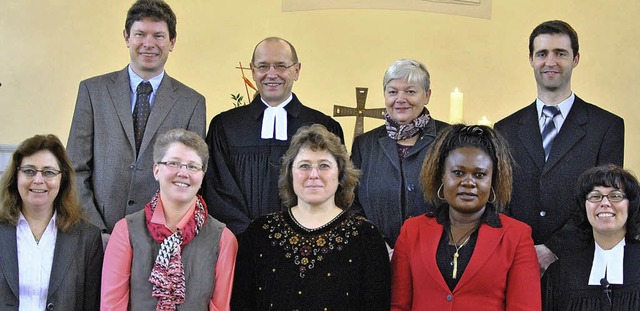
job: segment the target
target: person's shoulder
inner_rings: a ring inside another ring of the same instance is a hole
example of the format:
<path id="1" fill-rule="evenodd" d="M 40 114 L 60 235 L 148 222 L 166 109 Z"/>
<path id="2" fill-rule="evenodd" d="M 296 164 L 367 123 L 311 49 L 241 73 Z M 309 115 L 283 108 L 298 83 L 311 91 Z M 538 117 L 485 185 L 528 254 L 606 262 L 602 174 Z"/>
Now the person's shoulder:
<path id="1" fill-rule="evenodd" d="M 523 107 L 507 116 L 495 123 L 495 127 L 499 128 L 501 127 L 514 125 L 519 123 L 522 118 L 528 113 L 530 113 L 532 108 L 532 104 L 530 104 Z"/>
<path id="2" fill-rule="evenodd" d="M 123 74 L 123 68 L 119 70 L 102 74 L 84 79 L 81 83 L 90 84 L 102 84 L 106 81 L 111 81 L 116 79 L 119 75 Z M 124 70 L 126 70 L 126 66 L 125 68 Z"/>
<path id="3" fill-rule="evenodd" d="M 519 231 L 531 231 L 531 227 L 527 224 L 514 218 L 512 218 L 508 216 L 503 214 L 499 214 L 500 221 L 502 225 L 503 228 L 507 229 L 511 229 L 511 228 L 515 229 Z"/>
<path id="4" fill-rule="evenodd" d="M 170 82 L 172 87 L 174 88 L 176 92 L 180 92 L 180 93 L 195 97 L 204 98 L 204 96 L 194 89 L 165 73 L 165 79 Z"/>
<path id="5" fill-rule="evenodd" d="M 359 144 L 357 145 L 364 143 L 365 141 L 376 140 L 380 137 L 381 133 L 382 132 L 386 131 L 386 129 L 385 125 L 380 126 L 355 137 L 354 138 L 354 145 Z"/>
<path id="6" fill-rule="evenodd" d="M 250 107 L 251 103 L 247 105 L 245 105 L 231 108 L 225 111 L 221 112 L 212 118 L 211 122 L 211 126 L 218 125 L 226 127 L 229 126 L 247 126 L 239 120 L 245 120 L 251 116 L 250 112 L 252 108 Z"/>
<path id="7" fill-rule="evenodd" d="M 583 105 L 589 115 L 599 119 L 622 120 L 622 118 L 615 114 L 606 110 L 603 108 L 594 104 L 587 102 L 576 96 L 574 103 L 578 108 L 581 105 Z"/>

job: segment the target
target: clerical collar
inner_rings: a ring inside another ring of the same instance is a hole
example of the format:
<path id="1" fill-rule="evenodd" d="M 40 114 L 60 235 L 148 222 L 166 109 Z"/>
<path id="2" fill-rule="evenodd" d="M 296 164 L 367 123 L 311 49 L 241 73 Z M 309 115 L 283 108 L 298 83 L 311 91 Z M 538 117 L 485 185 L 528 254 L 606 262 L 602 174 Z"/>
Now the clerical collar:
<path id="1" fill-rule="evenodd" d="M 601 285 L 600 281 L 604 278 L 611 284 L 623 284 L 623 268 L 625 239 L 622 239 L 616 246 L 609 250 L 604 250 L 596 243 L 595 243 L 594 257 L 589 279 L 589 285 Z"/>
<path id="2" fill-rule="evenodd" d="M 287 113 L 284 107 L 289 103 L 290 103 L 293 97 L 291 93 L 290 96 L 283 102 L 277 106 L 273 107 L 268 104 L 261 97 L 261 101 L 267 106 L 263 114 L 261 137 L 263 139 L 274 139 L 274 128 L 275 130 L 275 138 L 278 140 L 287 141 Z"/>

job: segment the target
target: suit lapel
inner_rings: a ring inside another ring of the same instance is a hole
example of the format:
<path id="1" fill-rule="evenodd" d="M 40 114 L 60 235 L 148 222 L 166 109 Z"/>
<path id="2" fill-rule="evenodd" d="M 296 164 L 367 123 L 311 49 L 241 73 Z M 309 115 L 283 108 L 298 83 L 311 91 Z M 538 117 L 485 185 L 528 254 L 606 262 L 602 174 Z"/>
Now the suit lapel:
<path id="1" fill-rule="evenodd" d="M 68 270 L 73 257 L 78 255 L 76 252 L 76 248 L 79 242 L 77 234 L 73 234 L 76 228 L 72 228 L 70 231 L 66 233 L 59 230 L 57 235 L 52 267 L 48 292 L 48 297 L 51 297 L 62 283 Z"/>
<path id="2" fill-rule="evenodd" d="M 529 106 L 525 112 L 523 117 L 519 120 L 518 135 L 522 144 L 538 168 L 542 169 L 545 165 L 544 152 L 542 145 L 542 138 L 538 121 L 538 116 L 536 108 L 536 104 L 535 102 Z"/>
<path id="3" fill-rule="evenodd" d="M 2 223 L 0 226 L 0 269 L 5 277 L 6 280 L 15 297 L 18 297 L 19 293 L 18 261 L 17 258 L 17 250 L 16 227 L 14 226 Z"/>
<path id="4" fill-rule="evenodd" d="M 470 260 L 460 280 L 455 289 L 457 291 L 467 284 L 473 282 L 469 281 L 481 270 L 492 263 L 487 263 L 487 262 L 494 252 L 501 240 L 506 230 L 503 228 L 494 228 L 486 224 L 482 224 L 479 230 L 477 242 Z"/>
<path id="5" fill-rule="evenodd" d="M 121 71 L 117 73 L 117 75 L 113 76 L 112 83 L 107 85 L 107 88 L 110 95 L 111 103 L 113 104 L 122 127 L 127 135 L 132 150 L 135 150 L 135 139 L 133 125 L 131 102 L 130 87 L 128 71 L 128 67 L 126 67 Z M 108 133 L 104 134 L 108 136 Z"/>
<path id="6" fill-rule="evenodd" d="M 377 141 L 388 160 L 395 169 L 400 173 L 399 162 L 399 158 L 396 144 L 394 140 L 388 137 L 385 128 L 381 128 Z"/>
<path id="7" fill-rule="evenodd" d="M 430 279 L 435 281 L 440 287 L 446 291 L 450 290 L 442 275 L 435 259 L 439 242 L 444 230 L 442 225 L 438 224 L 435 218 L 427 218 L 428 220 L 425 225 L 420 227 L 420 240 L 426 242 L 420 244 L 419 256 L 426 270 L 430 274 Z"/>
<path id="8" fill-rule="evenodd" d="M 543 170 L 542 174 L 544 174 L 556 165 L 574 146 L 579 141 L 587 134 L 583 127 L 588 121 L 588 115 L 586 109 L 586 104 L 576 96 L 573 104 L 560 130 L 554 140 L 549 157 Z"/>
<path id="9" fill-rule="evenodd" d="M 176 89 L 173 84 L 173 79 L 165 73 L 165 75 L 159 87 L 150 113 L 141 145 L 139 154 L 143 154 L 148 147 L 151 147 L 150 143 L 153 138 L 166 117 L 173 107 L 177 99 L 176 93 Z"/>

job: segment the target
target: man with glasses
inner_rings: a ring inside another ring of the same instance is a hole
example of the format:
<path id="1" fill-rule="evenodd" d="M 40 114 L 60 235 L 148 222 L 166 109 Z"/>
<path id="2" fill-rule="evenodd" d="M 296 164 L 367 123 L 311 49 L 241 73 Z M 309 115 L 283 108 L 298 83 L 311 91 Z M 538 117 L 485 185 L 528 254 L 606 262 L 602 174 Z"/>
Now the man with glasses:
<path id="1" fill-rule="evenodd" d="M 495 128 L 508 140 L 515 162 L 513 178 L 513 192 L 508 214 L 530 225 L 542 273 L 563 252 L 570 251 L 575 238 L 565 226 L 574 207 L 574 189 L 576 181 L 583 172 L 592 167 L 605 164 L 614 164 L 622 166 L 624 154 L 624 121 L 619 117 L 581 99 L 572 92 L 571 83 L 572 70 L 578 65 L 580 56 L 577 32 L 564 21 L 553 20 L 542 23 L 533 30 L 529 38 L 529 59 L 537 85 L 537 97 L 536 101 L 495 124 Z"/>
<path id="2" fill-rule="evenodd" d="M 282 38 L 270 37 L 259 42 L 254 49 L 251 62 L 252 77 L 258 89 L 258 93 L 249 105 L 238 107 L 222 113 L 212 119 L 207 136 L 207 141 L 210 150 L 209 169 L 206 174 L 202 190 L 212 216 L 226 224 L 235 235 L 243 232 L 253 218 L 281 210 L 278 186 L 281 158 L 289 147 L 290 139 L 301 126 L 320 123 L 343 140 L 343 132 L 339 123 L 318 111 L 304 106 L 292 92 L 293 84 L 298 79 L 301 67 L 296 51 L 292 44 Z"/>
<path id="3" fill-rule="evenodd" d="M 168 4 L 161 0 L 139 0 L 132 5 L 127 14 L 123 36 L 130 55 L 130 64 L 121 70 L 85 80 L 80 83 L 76 104 L 67 146 L 67 150 L 76 172 L 76 181 L 81 201 L 90 221 L 103 230 L 105 241 L 117 221 L 127 215 L 140 210 L 149 202 L 159 187 L 153 176 L 153 145 L 158 135 L 172 129 L 181 128 L 193 131 L 204 137 L 206 126 L 205 98 L 197 92 L 171 77 L 165 72 L 164 67 L 176 41 L 176 16 Z"/>

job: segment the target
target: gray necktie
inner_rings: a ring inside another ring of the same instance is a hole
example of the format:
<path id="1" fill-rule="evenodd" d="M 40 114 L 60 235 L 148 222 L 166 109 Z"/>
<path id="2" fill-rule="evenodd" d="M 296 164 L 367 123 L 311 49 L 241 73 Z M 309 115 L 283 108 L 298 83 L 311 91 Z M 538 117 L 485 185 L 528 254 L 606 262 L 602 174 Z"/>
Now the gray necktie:
<path id="1" fill-rule="evenodd" d="M 545 117 L 545 123 L 542 130 L 542 135 L 543 147 L 545 154 L 545 161 L 548 159 L 554 139 L 557 134 L 556 126 L 553 120 L 559 113 L 560 115 L 560 110 L 555 106 L 544 106 L 542 111 Z"/>
<path id="2" fill-rule="evenodd" d="M 137 96 L 136 101 L 133 112 L 133 120 L 134 132 L 136 148 L 136 154 L 138 153 L 140 148 L 146 126 L 147 121 L 150 113 L 150 107 L 149 98 L 151 93 L 153 89 L 151 83 L 142 81 L 137 88 Z"/>

